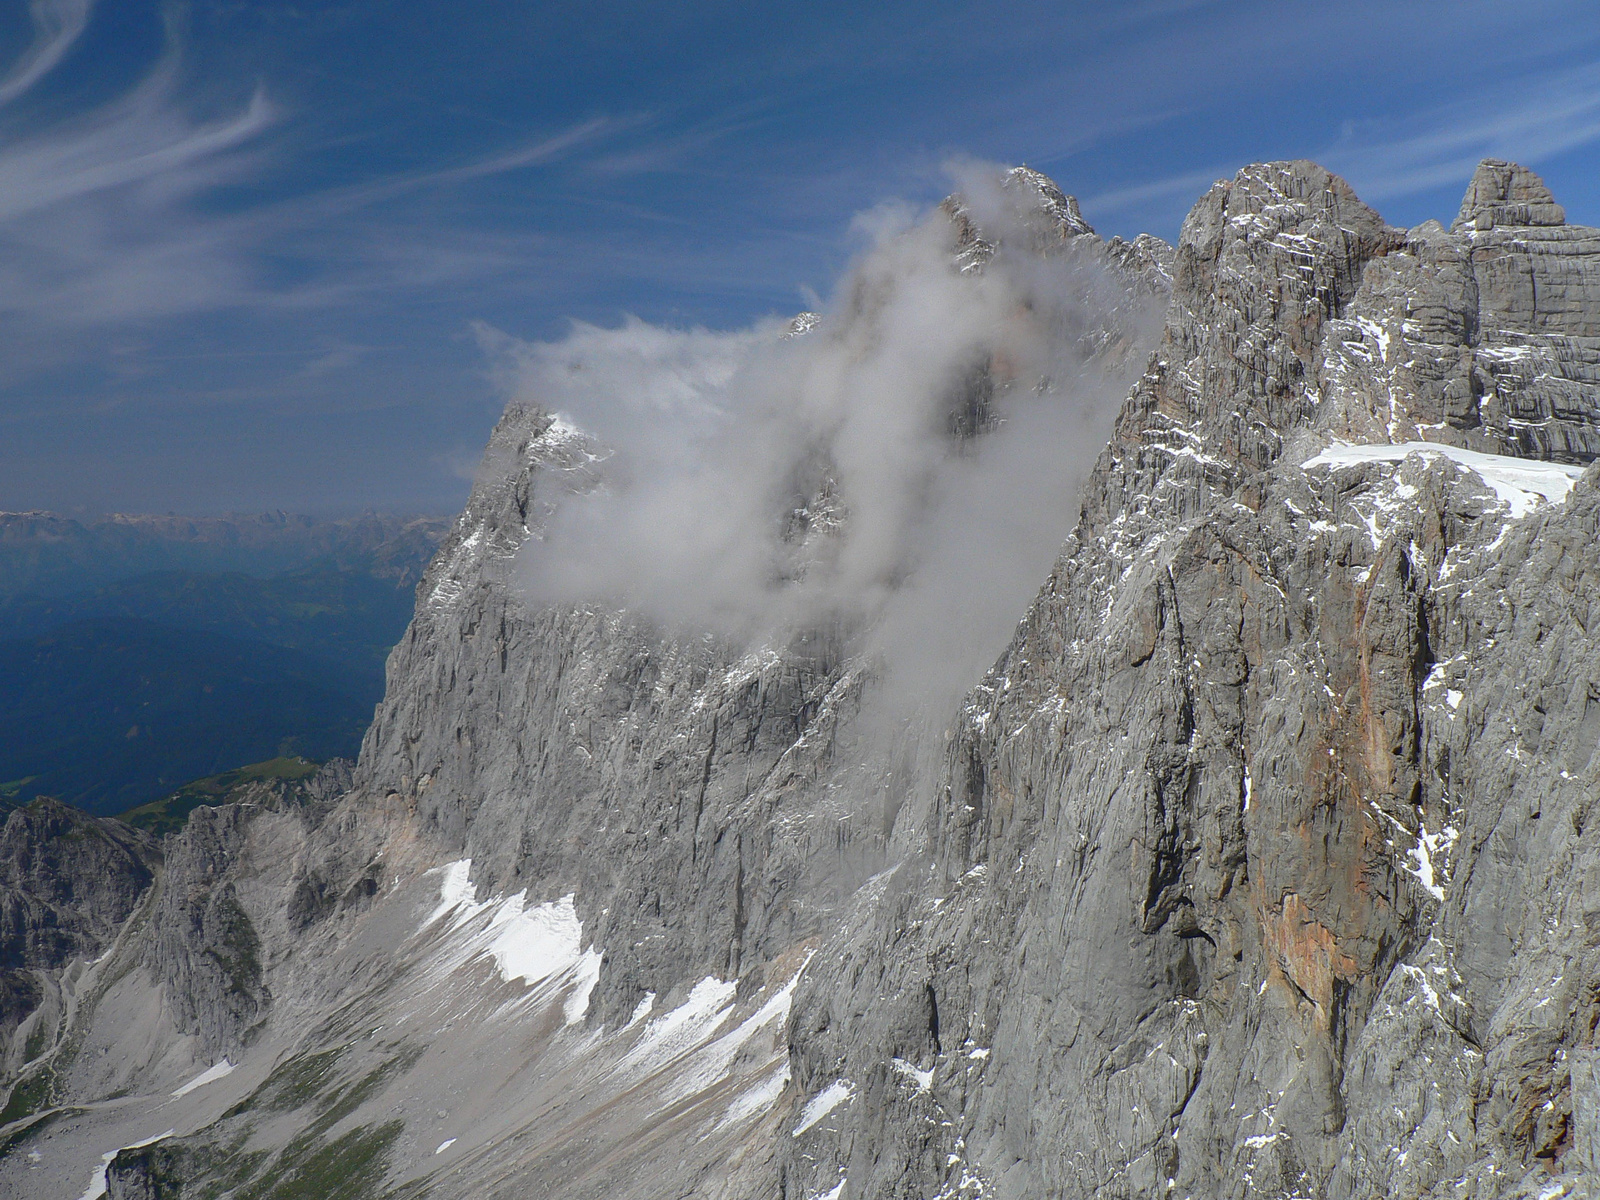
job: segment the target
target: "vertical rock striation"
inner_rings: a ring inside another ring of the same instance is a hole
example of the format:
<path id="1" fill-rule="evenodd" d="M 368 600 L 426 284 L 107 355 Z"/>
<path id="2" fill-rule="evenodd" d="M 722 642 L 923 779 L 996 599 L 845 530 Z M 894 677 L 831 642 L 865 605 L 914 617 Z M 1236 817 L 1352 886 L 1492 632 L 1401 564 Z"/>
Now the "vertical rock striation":
<path id="1" fill-rule="evenodd" d="M 516 556 L 566 502 L 605 483 L 608 450 L 551 412 L 513 404 L 496 429 L 469 504 L 430 566 L 347 795 L 203 810 L 167 846 L 160 894 L 136 949 L 175 1045 L 232 1071 L 205 1110 L 149 1068 L 150 1095 L 197 1106 L 180 1135 L 111 1159 L 110 1194 L 147 1195 L 160 1186 L 267 1196 L 293 1179 L 343 1195 L 880 1198 L 1507 1198 L 1593 1195 L 1600 1162 L 1600 832 L 1600 231 L 1571 225 L 1535 174 L 1493 159 L 1478 168 L 1455 224 L 1395 229 L 1312 162 L 1255 164 L 1200 198 L 1177 245 L 1099 240 L 1072 199 L 1032 170 L 948 202 L 950 270 L 981 282 L 1002 250 L 1090 265 L 1061 313 L 1029 327 L 1086 362 L 1136 375 L 1058 559 L 999 659 L 954 713 L 884 731 L 873 719 L 879 665 L 849 621 L 816 621 L 760 646 L 671 628 L 601 602 L 539 609 L 526 601 Z M 845 483 L 823 454 L 800 473 L 780 560 L 786 579 L 825 569 L 853 520 Z M 991 431 L 1016 367 L 993 354 L 950 385 L 951 453 Z M 796 320 L 790 337 L 828 337 L 830 320 L 869 321 L 879 298 L 865 285 L 841 318 Z M 113 1032 L 143 993 L 126 983 L 88 1030 Z M 122 1147 L 154 1131 L 126 1124 Z"/>
<path id="2" fill-rule="evenodd" d="M 1587 811 L 1596 787 L 1591 614 L 1600 580 L 1593 471 L 1564 502 L 1523 516 L 1443 454 L 1303 468 L 1329 440 L 1433 443 L 1577 463 L 1591 462 L 1600 401 L 1583 366 L 1596 231 L 1569 227 L 1531 172 L 1486 162 L 1469 192 L 1458 231 L 1389 229 L 1336 178 L 1307 162 L 1253 166 L 1209 192 L 1184 224 L 1166 332 L 1088 489 L 1084 519 L 1007 653 L 972 697 L 947 755 L 946 789 L 930 818 L 928 860 L 902 863 L 870 937 L 855 929 L 825 949 L 800 990 L 792 1033 L 801 1089 L 848 1076 L 867 1099 L 797 1142 L 784 1174 L 794 1192 L 824 1192 L 842 1171 L 856 1195 L 1118 1196 L 1499 1195 L 1579 1176 L 1569 1062 L 1591 1063 L 1597 981 L 1589 880 L 1600 859 Z M 1511 344 L 1554 370 L 1497 376 Z M 896 1057 L 932 1072 L 929 1088 L 907 1087 Z M 1515 292 L 1515 277 L 1561 282 Z M 1563 497 L 1574 470 L 1547 488 Z"/>

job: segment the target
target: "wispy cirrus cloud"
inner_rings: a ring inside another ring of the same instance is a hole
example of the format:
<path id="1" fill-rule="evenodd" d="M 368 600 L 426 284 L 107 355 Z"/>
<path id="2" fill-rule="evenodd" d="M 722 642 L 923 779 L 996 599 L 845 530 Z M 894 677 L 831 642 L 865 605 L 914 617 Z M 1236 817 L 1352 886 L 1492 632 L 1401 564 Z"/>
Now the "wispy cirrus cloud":
<path id="1" fill-rule="evenodd" d="M 240 236 L 250 235 L 259 239 L 334 227 L 340 220 L 418 194 L 448 189 L 523 170 L 558 164 L 590 146 L 604 143 L 653 120 L 648 114 L 593 117 L 506 150 L 450 166 L 427 170 L 394 172 L 358 182 L 303 193 L 286 200 L 259 206 L 234 223 Z M 449 241 L 454 234 L 450 230 L 435 228 L 430 236 Z M 470 229 L 459 231 L 468 238 L 475 236 Z"/>
<path id="2" fill-rule="evenodd" d="M 587 168 L 593 174 L 604 176 L 623 176 L 684 169 L 686 165 L 720 142 L 760 126 L 760 119 L 743 114 L 729 114 L 720 119 L 703 123 L 678 133 L 597 157 Z"/>
<path id="3" fill-rule="evenodd" d="M 56 67 L 87 26 L 94 0 L 33 0 L 30 10 L 35 32 L 33 43 L 0 79 L 0 105 L 6 104 L 25 93 Z"/>
<path id="4" fill-rule="evenodd" d="M 374 288 L 417 288 L 507 269 L 507 245 L 470 227 L 415 229 L 402 217 L 350 219 L 396 200 L 553 164 L 650 122 L 648 115 L 598 116 L 457 165 L 382 175 L 374 179 L 219 210 L 209 202 L 225 184 L 250 183 L 283 164 L 283 142 L 268 142 L 285 115 L 261 87 L 223 116 L 200 120 L 190 117 L 182 100 L 178 29 L 169 21 L 166 51 L 137 87 L 93 111 L 31 129 L 0 142 L 0 310 L 24 323 L 68 330 L 127 320 L 139 322 L 239 305 L 306 307 L 337 303 Z M 0 101 L 32 87 L 60 62 L 89 20 L 93 0 L 36 0 L 36 41 L 0 83 Z M 33 337 L 23 359 L 55 353 Z"/>
<path id="5" fill-rule="evenodd" d="M 239 293 L 248 273 L 218 223 L 197 216 L 194 199 L 243 176 L 254 163 L 251 149 L 280 116 L 261 88 L 220 117 L 192 118 L 178 102 L 180 67 L 176 19 L 167 16 L 165 49 L 143 79 L 128 91 L 86 113 L 13 127 L 0 143 L 0 308 L 13 320 L 4 337 L 8 374 L 28 371 L 30 363 L 70 354 L 70 338 L 40 337 L 41 331 L 184 313 Z M 93 10 L 93 0 L 35 0 L 32 6 L 35 39 L 0 82 L 0 103 L 18 97 L 44 80 L 83 34 Z"/>
<path id="6" fill-rule="evenodd" d="M 1483 157 L 1509 158 L 1531 164 L 1600 141 L 1600 63 L 1590 63 L 1550 75 L 1513 79 L 1474 97 L 1472 101 L 1440 107 L 1410 119 L 1348 123 L 1338 141 L 1320 155 L 1324 164 L 1346 176 L 1364 197 L 1375 200 L 1418 193 L 1442 185 L 1465 181 Z"/>
<path id="7" fill-rule="evenodd" d="M 260 91 L 235 112 L 216 121 L 194 122 L 173 104 L 174 70 L 169 60 L 128 95 L 87 116 L 0 145 L 0 308 L 38 321 L 73 324 L 183 312 L 238 292 L 247 274 L 219 224 L 195 216 L 192 199 L 233 178 L 249 165 L 239 155 L 276 121 L 276 111 Z"/>
<path id="8" fill-rule="evenodd" d="M 1600 63 L 1588 63 L 1556 73 L 1517 76 L 1477 93 L 1472 100 L 1438 106 L 1413 115 L 1346 122 L 1336 140 L 1303 154 L 1345 177 L 1363 199 L 1373 202 L 1411 196 L 1449 185 L 1465 185 L 1482 158 L 1508 158 L 1534 167 L 1544 160 L 1600 142 Z M 1095 193 L 1081 200 L 1091 219 L 1190 204 L 1216 179 L 1231 177 L 1240 164 L 1218 164 L 1208 169 L 1184 171 Z"/>
<path id="9" fill-rule="evenodd" d="M 191 193 L 218 180 L 212 170 L 228 152 L 255 138 L 274 121 L 274 108 L 259 90 L 239 112 L 218 122 L 192 125 L 169 105 L 169 82 L 157 77 L 132 96 L 71 129 L 50 132 L 0 147 L 0 223 L 110 190 L 160 181 L 169 197 Z"/>
<path id="10" fill-rule="evenodd" d="M 424 174 L 413 180 L 413 186 L 427 186 L 478 179 L 547 164 L 558 160 L 587 145 L 649 122 L 649 115 L 639 114 L 625 117 L 597 116 L 553 135 L 541 138 L 523 146 L 462 166 Z"/>

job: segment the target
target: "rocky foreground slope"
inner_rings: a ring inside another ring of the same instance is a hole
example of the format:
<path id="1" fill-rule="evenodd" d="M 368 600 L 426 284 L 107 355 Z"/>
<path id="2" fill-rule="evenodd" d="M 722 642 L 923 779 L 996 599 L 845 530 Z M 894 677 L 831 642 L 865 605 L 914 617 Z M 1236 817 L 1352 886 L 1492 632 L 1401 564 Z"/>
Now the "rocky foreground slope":
<path id="1" fill-rule="evenodd" d="M 1600 1195 L 1600 831 L 1600 298 L 1600 231 L 1572 226 L 1532 172 L 1493 160 L 1480 166 L 1455 223 L 1397 230 L 1313 163 L 1257 164 L 1206 193 L 1178 244 L 1099 242 L 1068 197 L 1031 172 L 1009 179 L 1020 217 L 997 235 L 971 205 L 948 205 L 950 270 L 982 278 L 1000 253 L 1092 265 L 1100 308 L 1017 308 L 1032 337 L 1070 341 L 1075 362 L 1137 374 L 1055 565 L 998 661 L 953 713 L 892 724 L 871 720 L 879 666 L 847 621 L 798 626 L 763 642 L 664 632 L 637 612 L 594 604 L 531 609 L 518 582 L 518 554 L 562 504 L 601 485 L 607 449 L 540 408 L 513 406 L 496 431 L 471 501 L 429 569 L 352 783 L 324 801 L 203 808 L 161 847 L 46 811 L 12 814 L 3 834 L 7 1024 L 0 1194 L 25 1196 L 854 1197 L 1568 1197 Z M 802 479 L 785 537 L 798 579 L 850 536 L 849 492 L 828 465 Z M 991 401 L 1020 380 L 997 353 L 951 392 L 950 438 L 982 437 Z M 870 298 L 803 334 L 847 339 L 877 312 Z"/>

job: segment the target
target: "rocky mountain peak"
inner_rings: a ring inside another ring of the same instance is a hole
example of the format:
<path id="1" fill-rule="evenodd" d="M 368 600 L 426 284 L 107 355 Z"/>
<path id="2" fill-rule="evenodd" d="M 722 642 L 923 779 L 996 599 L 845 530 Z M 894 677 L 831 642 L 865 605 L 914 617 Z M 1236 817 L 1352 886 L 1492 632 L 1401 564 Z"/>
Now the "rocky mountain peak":
<path id="1" fill-rule="evenodd" d="M 1032 168 L 1019 165 L 1000 174 L 997 190 L 980 186 L 975 197 L 959 192 L 947 197 L 942 206 L 957 232 L 957 266 L 964 271 L 979 271 L 993 256 L 997 242 L 1014 241 L 1017 247 L 1039 255 L 1058 253 L 1084 239 L 1100 244 L 1092 226 L 1084 219 L 1077 198 L 1064 192 L 1051 178 Z M 1141 234 L 1148 242 L 1124 264 L 1145 275 L 1171 250 L 1164 242 Z M 1118 249 L 1130 245 L 1114 238 Z"/>
<path id="2" fill-rule="evenodd" d="M 1024 207 L 1053 220 L 1062 238 L 1096 233 L 1094 229 L 1083 217 L 1076 197 L 1067 194 L 1049 177 L 1027 166 L 1019 166 L 1008 170 L 1002 184 L 1003 189 L 1025 196 Z"/>
<path id="3" fill-rule="evenodd" d="M 1486 162 L 1468 194 L 1469 226 L 1396 229 L 1318 164 L 1258 163 L 1211 187 L 1185 222 L 1181 243 L 1098 241 L 1064 192 L 1031 170 L 981 180 L 950 202 L 953 307 L 998 290 L 1012 264 L 1084 277 L 1088 315 L 1029 330 L 1067 356 L 1141 369 L 1059 554 L 991 669 L 925 732 L 874 717 L 875 662 L 830 629 L 749 645 L 667 631 L 611 602 L 536 603 L 512 561 L 575 496 L 605 486 L 606 447 L 542 407 L 512 405 L 492 436 L 471 500 L 429 570 L 348 794 L 311 805 L 207 808 L 162 846 L 161 878 L 99 963 L 75 976 L 37 955 L 9 978 L 44 1017 L 11 1033 L 9 1109 L 50 1128 L 27 1147 L 106 1174 L 109 1195 L 272 1194 L 334 1160 L 364 1164 L 347 1196 L 790 1197 L 813 1200 L 1032 1198 L 1292 1200 L 1592 1198 L 1600 1163 L 1600 633 L 1600 230 L 1564 224 L 1536 175 Z M 978 431 L 988 394 L 1027 379 L 992 353 L 955 394 Z M 794 527 L 848 529 L 844 492 L 823 469 Z M 19 864 L 54 835 L 39 816 L 7 826 Z M 863 303 L 784 353 L 817 350 L 875 311 Z M 17 1153 L 0 1157 L 0 1195 L 32 1183 Z M 1158 339 L 1136 316 L 1170 295 Z"/>
<path id="4" fill-rule="evenodd" d="M 1498 159 L 1486 158 L 1479 164 L 1465 194 L 1459 214 L 1452 226 L 1452 232 L 1466 229 L 1487 230 L 1500 226 L 1562 226 L 1565 222 L 1565 213 L 1541 178 L 1528 167 Z"/>

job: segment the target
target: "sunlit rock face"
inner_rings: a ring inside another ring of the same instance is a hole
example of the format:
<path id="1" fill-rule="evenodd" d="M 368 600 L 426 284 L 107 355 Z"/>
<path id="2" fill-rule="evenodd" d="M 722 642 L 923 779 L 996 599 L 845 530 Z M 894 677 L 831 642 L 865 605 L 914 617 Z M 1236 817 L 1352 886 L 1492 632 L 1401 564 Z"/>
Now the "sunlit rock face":
<path id="1" fill-rule="evenodd" d="M 836 973 L 808 972 L 797 994 L 794 1073 L 804 1092 L 840 1075 L 871 1097 L 784 1163 L 794 1190 L 819 1191 L 838 1166 L 864 1195 L 888 1195 L 909 1175 L 930 1195 L 1430 1195 L 1513 1194 L 1584 1176 L 1596 1135 L 1584 1090 L 1596 1007 L 1592 877 L 1600 863 L 1589 818 L 1600 739 L 1592 627 L 1600 502 L 1588 464 L 1600 406 L 1582 367 L 1589 336 L 1570 299 L 1590 287 L 1592 231 L 1558 226 L 1391 230 L 1338 179 L 1306 162 L 1252 166 L 1201 199 L 1177 248 L 1167 329 L 1087 489 L 1085 516 L 1003 658 L 970 698 L 954 732 L 925 860 L 902 864 L 870 934 L 853 928 L 821 955 L 845 957 Z M 1467 201 L 1473 217 L 1558 220 L 1525 171 L 1486 163 Z M 1532 375 L 1494 375 L 1511 344 L 1568 365 L 1537 384 L 1563 395 L 1561 412 L 1533 420 Z M 1473 405 L 1424 409 L 1447 328 Z M 1506 303 L 1503 279 L 1547 270 L 1553 245 L 1567 286 L 1542 307 Z M 928 1091 L 904 1086 L 894 1055 L 934 1070 Z"/>
<path id="2" fill-rule="evenodd" d="M 274 796 L 199 814 L 161 850 L 96 834 L 95 853 L 62 852 L 65 828 L 7 824 L 8 862 L 48 845 L 57 893 L 115 860 L 122 874 L 54 958 L 6 932 L 13 991 L 1 1192 L 45 1196 L 279 1195 L 660 1197 L 1553 1197 L 1592 1194 L 1600 1157 L 1595 1031 L 1600 1009 L 1600 568 L 1600 232 L 1575 226 L 1525 167 L 1485 161 L 1452 227 L 1391 228 L 1341 180 L 1309 162 L 1256 164 L 1207 192 L 1178 243 L 1101 241 L 1054 182 L 1021 168 L 946 202 L 934 243 L 951 281 L 917 295 L 981 332 L 916 414 L 937 441 L 916 484 L 930 495 L 1025 424 L 1026 408 L 1092 378 L 1122 396 L 1076 504 L 1059 512 L 1058 556 L 958 700 L 915 705 L 893 691 L 895 598 L 947 559 L 922 524 L 919 555 L 887 553 L 878 590 L 835 588 L 873 515 L 855 443 L 817 436 L 786 466 L 769 521 L 773 624 L 700 628 L 635 601 L 538 604 L 526 573 L 563 511 L 627 486 L 615 448 L 534 402 L 507 408 L 466 509 L 429 569 L 353 777 L 332 772 L 307 804 Z M 870 359 L 904 313 L 894 276 L 866 268 L 832 310 L 774 330 L 778 375 Z M 7 912 L 46 913 L 37 869 L 7 874 Z"/>

